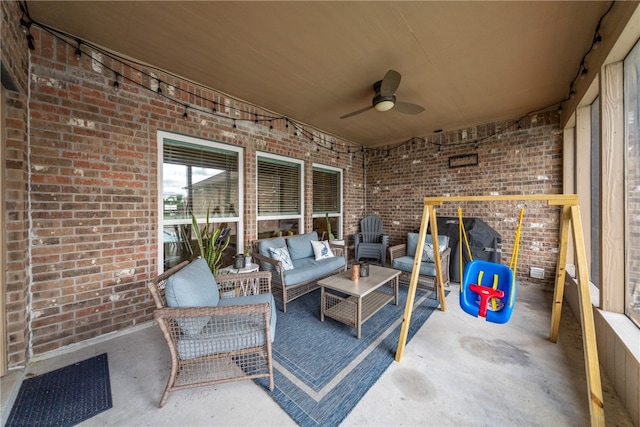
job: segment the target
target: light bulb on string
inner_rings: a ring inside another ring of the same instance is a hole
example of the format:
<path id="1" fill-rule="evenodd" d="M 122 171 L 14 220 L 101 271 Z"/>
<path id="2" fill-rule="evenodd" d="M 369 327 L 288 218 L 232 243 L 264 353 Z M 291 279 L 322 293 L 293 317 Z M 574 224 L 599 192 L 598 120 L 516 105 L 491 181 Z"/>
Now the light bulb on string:
<path id="1" fill-rule="evenodd" d="M 27 40 L 28 48 L 31 50 L 35 50 L 35 47 L 34 38 L 30 33 L 26 36 Z"/>
<path id="2" fill-rule="evenodd" d="M 81 46 L 81 41 L 78 39 L 76 39 L 76 40 L 78 44 L 75 51 L 75 56 L 77 61 L 80 61 L 82 55 Z"/>
<path id="3" fill-rule="evenodd" d="M 24 19 L 24 15 L 22 16 L 20 20 L 20 26 L 22 31 L 24 35 L 28 35 L 30 32 L 30 27 L 32 24 L 32 22 Z"/>
<path id="4" fill-rule="evenodd" d="M 117 72 L 115 72 L 115 78 L 113 84 L 114 91 L 118 92 L 120 87 L 120 85 L 118 81 L 119 73 Z"/>

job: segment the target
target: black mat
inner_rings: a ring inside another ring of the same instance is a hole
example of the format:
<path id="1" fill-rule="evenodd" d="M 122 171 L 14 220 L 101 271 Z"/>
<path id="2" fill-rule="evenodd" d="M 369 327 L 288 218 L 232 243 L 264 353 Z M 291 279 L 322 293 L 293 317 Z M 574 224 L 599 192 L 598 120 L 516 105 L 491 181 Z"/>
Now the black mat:
<path id="1" fill-rule="evenodd" d="M 98 414 L 112 407 L 112 403 L 107 353 L 37 376 L 24 380 L 5 426 L 73 426 Z"/>

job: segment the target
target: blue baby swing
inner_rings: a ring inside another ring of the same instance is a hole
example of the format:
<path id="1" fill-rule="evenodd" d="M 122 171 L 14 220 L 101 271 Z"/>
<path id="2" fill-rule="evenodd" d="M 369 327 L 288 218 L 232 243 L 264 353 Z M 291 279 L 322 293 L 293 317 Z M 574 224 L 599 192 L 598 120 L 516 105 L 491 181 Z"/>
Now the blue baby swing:
<path id="1" fill-rule="evenodd" d="M 470 261 L 465 267 L 460 289 L 460 305 L 465 312 L 476 317 L 483 317 L 490 322 L 502 324 L 509 321 L 515 304 L 517 286 L 515 280 L 522 222 L 525 208 L 521 207 L 514 246 L 509 266 L 482 260 L 473 260 L 462 217 L 462 209 L 458 207 L 460 242 L 464 239 Z M 462 243 L 460 243 L 460 271 L 462 271 L 463 258 L 462 253 Z"/>

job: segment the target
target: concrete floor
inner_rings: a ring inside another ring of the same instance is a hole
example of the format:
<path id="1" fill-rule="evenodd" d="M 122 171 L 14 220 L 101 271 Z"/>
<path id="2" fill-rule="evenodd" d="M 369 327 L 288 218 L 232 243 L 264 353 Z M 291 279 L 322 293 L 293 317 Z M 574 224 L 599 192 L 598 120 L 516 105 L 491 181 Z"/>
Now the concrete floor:
<path id="1" fill-rule="evenodd" d="M 590 423 L 580 327 L 565 303 L 558 343 L 548 341 L 552 293 L 522 282 L 518 291 L 518 300 L 511 321 L 504 325 L 491 324 L 463 313 L 459 307 L 457 285 L 450 286 L 446 312 L 436 311 L 408 344 L 402 361 L 393 363 L 343 422 L 343 426 L 400 425 L 448 426 L 584 426 Z M 271 397 L 267 390 L 249 381 L 175 392 L 170 395 L 167 405 L 160 410 L 157 405 L 168 375 L 169 355 L 158 329 L 152 322 L 92 343 L 72 346 L 32 362 L 25 372 L 39 374 L 106 352 L 109 360 L 112 390 L 113 408 L 82 423 L 86 426 L 123 426 L 272 425 L 296 425 Z M 633 426 L 630 419 L 603 372 L 602 378 L 607 426 Z M 15 398 L 24 371 L 12 373 L 2 378 L 2 408 L 6 409 Z M 2 413 L 3 426 L 8 414 L 8 409 Z"/>

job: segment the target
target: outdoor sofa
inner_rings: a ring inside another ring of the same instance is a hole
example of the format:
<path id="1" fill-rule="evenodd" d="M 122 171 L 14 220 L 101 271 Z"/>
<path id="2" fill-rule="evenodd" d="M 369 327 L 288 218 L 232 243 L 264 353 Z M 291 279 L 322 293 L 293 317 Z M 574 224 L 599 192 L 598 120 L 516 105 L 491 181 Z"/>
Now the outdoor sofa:
<path id="1" fill-rule="evenodd" d="M 272 275 L 271 285 L 273 294 L 276 300 L 281 301 L 285 313 L 287 303 L 318 288 L 317 281 L 321 279 L 340 272 L 346 270 L 345 246 L 333 244 L 329 241 L 319 241 L 317 232 L 313 231 L 305 234 L 256 240 L 253 245 L 253 257 L 262 270 L 270 271 Z"/>

